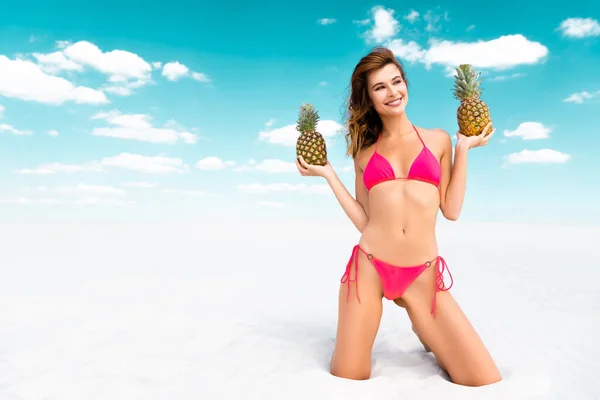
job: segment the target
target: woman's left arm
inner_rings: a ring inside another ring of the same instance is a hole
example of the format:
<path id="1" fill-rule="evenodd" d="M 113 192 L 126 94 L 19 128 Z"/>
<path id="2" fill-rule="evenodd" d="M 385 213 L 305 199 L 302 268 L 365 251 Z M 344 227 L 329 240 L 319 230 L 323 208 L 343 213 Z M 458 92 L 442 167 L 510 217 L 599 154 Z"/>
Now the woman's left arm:
<path id="1" fill-rule="evenodd" d="M 452 145 L 450 135 L 444 135 L 444 140 L 443 153 L 440 160 L 441 168 L 440 193 L 440 208 L 444 217 L 451 221 L 455 221 L 459 218 L 462 208 L 466 191 L 467 169 L 467 159 L 469 149 L 486 145 L 494 134 L 495 129 L 489 131 L 492 123 L 488 124 L 480 135 L 476 136 L 467 137 L 459 133 L 454 153 L 454 163 L 452 160 Z"/>

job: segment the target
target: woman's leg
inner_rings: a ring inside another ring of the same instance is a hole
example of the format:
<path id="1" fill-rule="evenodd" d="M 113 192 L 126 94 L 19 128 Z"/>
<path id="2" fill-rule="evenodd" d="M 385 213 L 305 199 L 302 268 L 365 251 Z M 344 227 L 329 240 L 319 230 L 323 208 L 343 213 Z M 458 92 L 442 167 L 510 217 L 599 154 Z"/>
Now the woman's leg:
<path id="1" fill-rule="evenodd" d="M 372 349 L 380 324 L 382 313 L 382 289 L 380 279 L 376 271 L 363 253 L 359 252 L 357 256 L 358 266 L 358 276 L 356 272 L 356 265 L 353 259 L 347 280 L 340 285 L 338 304 L 339 302 L 337 333 L 335 347 L 331 362 L 331 373 L 335 376 L 349 379 L 360 380 L 369 379 L 371 374 L 371 363 Z"/>
<path id="2" fill-rule="evenodd" d="M 481 386 L 501 381 L 501 375 L 491 356 L 475 330 L 450 293 L 446 291 L 438 292 L 436 304 L 437 311 L 435 317 L 431 313 L 435 284 L 436 268 L 435 263 L 429 269 L 418 278 L 404 294 L 403 299 L 406 304 L 405 308 L 414 327 L 421 339 L 432 351 L 441 367 L 446 371 L 454 383 L 469 386 Z"/>

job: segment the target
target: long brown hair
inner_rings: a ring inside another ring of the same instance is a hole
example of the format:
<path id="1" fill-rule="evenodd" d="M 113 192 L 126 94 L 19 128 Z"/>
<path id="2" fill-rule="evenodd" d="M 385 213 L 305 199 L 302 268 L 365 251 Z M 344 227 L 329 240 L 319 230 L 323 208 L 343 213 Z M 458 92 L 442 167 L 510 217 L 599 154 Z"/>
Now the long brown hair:
<path id="1" fill-rule="evenodd" d="M 363 148 L 375 143 L 382 129 L 382 123 L 378 114 L 371 104 L 368 93 L 367 77 L 370 73 L 383 67 L 389 64 L 393 64 L 397 66 L 401 74 L 403 80 L 408 84 L 402 64 L 394 55 L 392 51 L 383 47 L 376 47 L 359 61 L 354 70 L 351 79 L 351 88 L 347 106 L 348 118 L 348 131 L 345 135 L 347 150 L 346 154 L 355 158 L 359 151 Z"/>

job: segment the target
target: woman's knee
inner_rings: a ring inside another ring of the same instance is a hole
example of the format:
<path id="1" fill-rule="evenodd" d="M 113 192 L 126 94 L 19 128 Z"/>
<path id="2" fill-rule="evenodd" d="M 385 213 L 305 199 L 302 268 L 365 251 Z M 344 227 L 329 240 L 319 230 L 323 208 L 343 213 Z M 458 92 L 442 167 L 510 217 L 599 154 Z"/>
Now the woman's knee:
<path id="1" fill-rule="evenodd" d="M 460 379 L 452 379 L 453 383 L 464 386 L 474 387 L 478 387 L 490 385 L 498 382 L 502 380 L 500 374 L 495 372 L 480 374 L 476 376 L 471 376 Z"/>
<path id="2" fill-rule="evenodd" d="M 336 366 L 332 364 L 330 371 L 331 374 L 339 378 L 343 378 L 353 380 L 369 380 L 371 373 L 370 367 L 366 368 L 358 366 L 347 366 L 349 365 L 341 366 Z"/>

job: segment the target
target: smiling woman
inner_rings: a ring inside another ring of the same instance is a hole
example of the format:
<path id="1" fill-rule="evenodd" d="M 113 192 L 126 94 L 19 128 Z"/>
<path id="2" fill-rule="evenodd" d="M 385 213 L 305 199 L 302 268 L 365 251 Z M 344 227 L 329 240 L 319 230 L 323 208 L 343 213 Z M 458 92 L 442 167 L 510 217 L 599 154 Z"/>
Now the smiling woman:
<path id="1" fill-rule="evenodd" d="M 377 48 L 360 60 L 352 75 L 349 111 L 348 153 L 354 158 L 356 199 L 351 195 L 338 178 L 330 164 L 323 166 L 309 165 L 299 156 L 298 169 L 303 176 L 321 176 L 326 179 L 345 212 L 362 234 L 349 259 L 339 287 L 339 314 L 336 343 L 331 362 L 331 374 L 352 379 L 368 379 L 371 374 L 371 351 L 380 324 L 383 297 L 404 308 L 413 325 L 413 329 L 428 351 L 433 352 L 439 364 L 456 384 L 472 386 L 486 385 L 501 380 L 500 373 L 484 345 L 454 299 L 444 281 L 444 272 L 451 276 L 443 257 L 439 254 L 435 230 L 438 210 L 449 220 L 456 220 L 460 213 L 465 192 L 467 152 L 471 148 L 486 145 L 494 133 L 489 124 L 480 136 L 467 137 L 459 133 L 453 165 L 451 139 L 442 129 L 429 129 L 415 126 L 409 119 L 406 112 L 409 96 L 404 68 L 391 51 L 385 48 Z"/>

